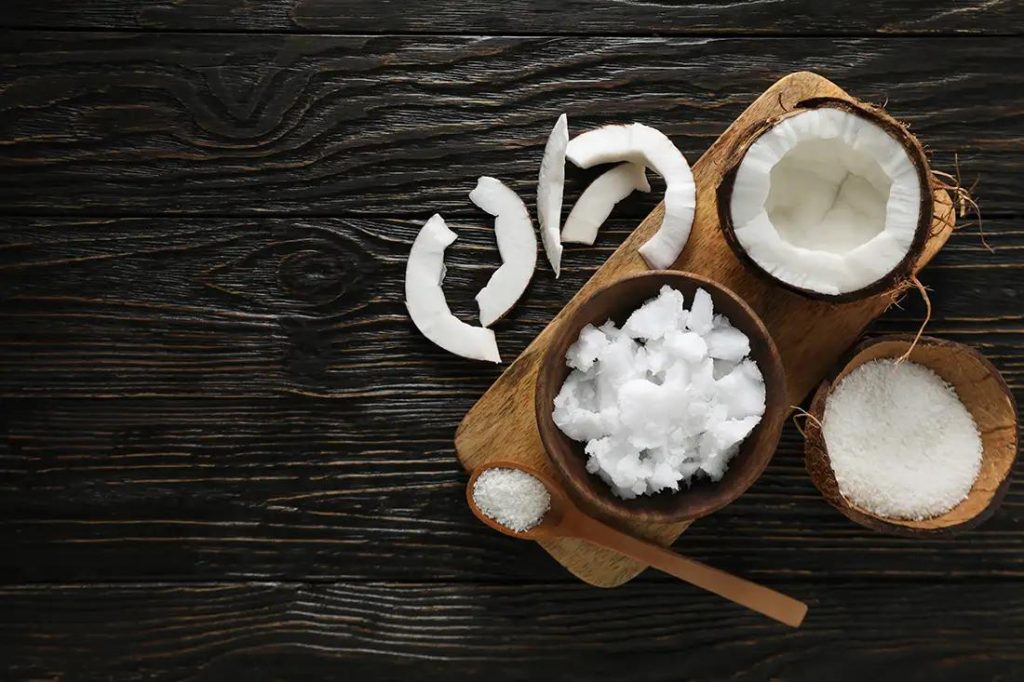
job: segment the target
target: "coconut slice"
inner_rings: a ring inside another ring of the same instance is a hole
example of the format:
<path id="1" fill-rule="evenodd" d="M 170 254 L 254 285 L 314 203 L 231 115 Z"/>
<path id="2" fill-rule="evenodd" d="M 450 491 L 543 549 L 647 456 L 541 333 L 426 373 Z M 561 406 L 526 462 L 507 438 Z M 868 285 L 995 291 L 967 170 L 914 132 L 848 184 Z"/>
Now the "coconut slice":
<path id="1" fill-rule="evenodd" d="M 559 239 L 564 181 L 564 164 L 568 138 L 567 117 L 563 113 L 558 119 L 547 141 L 539 173 L 537 193 L 537 212 L 540 225 L 542 242 L 548 259 L 557 279 L 560 274 L 560 263 L 562 247 Z"/>
<path id="2" fill-rule="evenodd" d="M 426 222 L 414 241 L 407 263 L 405 284 L 406 306 L 415 325 L 425 337 L 445 350 L 464 357 L 498 363 L 500 358 L 494 334 L 491 330 L 466 324 L 455 317 L 450 311 L 441 286 L 445 271 L 443 260 L 445 250 L 458 236 L 447 227 L 440 215 L 435 214 Z"/>
<path id="3" fill-rule="evenodd" d="M 478 207 L 496 218 L 494 228 L 502 265 L 493 273 L 486 286 L 475 296 L 479 306 L 481 323 L 485 328 L 505 315 L 521 296 L 532 277 L 537 261 L 537 240 L 527 208 L 517 194 L 495 178 L 485 176 L 478 179 L 478 184 L 469 194 L 470 200 Z"/>
<path id="4" fill-rule="evenodd" d="M 650 192 L 650 186 L 646 180 L 645 168 L 642 164 L 624 163 L 611 169 L 600 176 L 586 188 L 568 215 L 561 233 L 561 242 L 593 245 L 599 229 L 608 218 L 615 205 L 624 199 L 635 190 Z"/>
<path id="5" fill-rule="evenodd" d="M 566 157 L 578 167 L 586 168 L 605 163 L 627 161 L 646 165 L 666 180 L 665 213 L 660 229 L 640 249 L 640 253 L 652 268 L 663 269 L 671 267 L 678 258 L 688 239 L 692 225 L 696 203 L 695 185 L 690 167 L 685 158 L 669 138 L 656 129 L 637 123 L 607 126 L 583 133 L 569 142 L 566 152 Z"/>
<path id="6" fill-rule="evenodd" d="M 856 299 L 885 289 L 908 274 L 930 226 L 932 218 L 925 157 L 919 144 L 895 121 L 878 111 L 827 99 L 813 108 L 798 110 L 766 126 L 751 140 L 737 163 L 728 170 L 718 190 L 720 221 L 733 248 L 763 272 L 789 287 L 817 298 Z"/>

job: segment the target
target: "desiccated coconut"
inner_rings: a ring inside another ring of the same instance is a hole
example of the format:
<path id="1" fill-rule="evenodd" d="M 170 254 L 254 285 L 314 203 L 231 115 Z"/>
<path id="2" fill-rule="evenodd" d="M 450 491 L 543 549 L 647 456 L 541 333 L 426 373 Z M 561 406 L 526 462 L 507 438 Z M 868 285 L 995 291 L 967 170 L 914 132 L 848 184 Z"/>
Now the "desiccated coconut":
<path id="1" fill-rule="evenodd" d="M 491 468 L 478 475 L 473 488 L 473 499 L 479 510 L 487 517 L 516 532 L 526 531 L 540 523 L 550 506 L 550 495 L 543 483 L 535 477 L 525 471 L 509 468 Z"/>
<path id="2" fill-rule="evenodd" d="M 840 492 L 851 504 L 878 515 L 898 519 L 920 520 L 946 513 L 966 497 L 979 473 L 982 456 L 982 443 L 976 424 L 952 387 L 930 369 L 915 363 L 882 359 L 864 363 L 841 380 L 828 397 L 822 421 L 827 452 Z"/>

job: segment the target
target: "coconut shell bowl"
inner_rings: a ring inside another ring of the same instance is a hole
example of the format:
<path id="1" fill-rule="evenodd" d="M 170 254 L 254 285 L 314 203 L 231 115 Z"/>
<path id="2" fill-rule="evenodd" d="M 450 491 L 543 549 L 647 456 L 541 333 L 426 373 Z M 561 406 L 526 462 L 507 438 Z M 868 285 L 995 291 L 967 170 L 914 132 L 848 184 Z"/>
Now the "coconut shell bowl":
<path id="1" fill-rule="evenodd" d="M 812 399 L 806 426 L 805 462 L 812 481 L 827 501 L 854 522 L 880 532 L 910 537 L 954 534 L 974 527 L 992 515 L 1004 497 L 1018 449 L 1017 409 L 1013 395 L 998 371 L 983 355 L 966 345 L 927 336 L 920 338 L 907 359 L 932 370 L 955 389 L 961 401 L 973 417 L 981 435 L 983 450 L 980 472 L 966 498 L 946 513 L 922 520 L 908 520 L 883 517 L 855 506 L 841 494 L 831 465 L 821 427 L 827 399 L 832 390 L 845 376 L 864 363 L 879 359 L 900 358 L 913 344 L 913 335 L 891 335 L 868 340 L 855 347 L 844 364 L 819 385 Z"/>
<path id="2" fill-rule="evenodd" d="M 611 519 L 665 523 L 693 520 L 719 510 L 743 494 L 761 474 L 774 454 L 789 410 L 784 370 L 780 356 L 763 322 L 734 292 L 698 275 L 675 271 L 650 271 L 617 281 L 595 293 L 561 322 L 540 363 L 535 395 L 536 420 L 543 445 L 570 495 L 587 511 Z M 621 325 L 635 309 L 657 294 L 663 285 L 669 285 L 682 293 L 686 301 L 692 301 L 697 289 L 702 288 L 710 294 L 716 313 L 722 313 L 749 338 L 752 356 L 764 376 L 766 392 L 766 409 L 760 423 L 745 440 L 720 482 L 696 481 L 687 489 L 627 500 L 617 498 L 602 479 L 586 471 L 584 444 L 566 437 L 552 420 L 554 400 L 570 371 L 565 362 L 566 352 L 587 324 L 600 325 L 610 319 Z"/>

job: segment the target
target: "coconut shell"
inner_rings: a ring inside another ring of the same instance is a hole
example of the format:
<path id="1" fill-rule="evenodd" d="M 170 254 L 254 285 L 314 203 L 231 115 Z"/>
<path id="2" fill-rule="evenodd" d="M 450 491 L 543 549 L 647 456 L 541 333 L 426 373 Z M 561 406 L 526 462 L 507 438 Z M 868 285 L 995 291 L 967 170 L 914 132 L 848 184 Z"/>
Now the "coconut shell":
<path id="1" fill-rule="evenodd" d="M 981 354 L 969 346 L 924 335 L 913 348 L 908 360 L 930 368 L 952 386 L 972 416 L 982 437 L 983 452 L 980 472 L 966 499 L 945 514 L 918 521 L 887 518 L 857 507 L 842 495 L 831 466 L 821 424 L 824 418 L 826 401 L 834 386 L 857 367 L 872 360 L 901 357 L 913 343 L 913 335 L 890 335 L 864 341 L 856 347 L 831 375 L 820 384 L 811 402 L 805 433 L 805 464 L 812 481 L 827 501 L 854 522 L 880 532 L 910 537 L 951 535 L 975 527 L 993 514 L 1005 496 L 1018 449 L 1019 433 L 1016 404 L 1012 393 L 997 369 Z"/>
<path id="2" fill-rule="evenodd" d="M 906 126 L 880 108 L 833 98 L 814 98 L 799 102 L 791 111 L 756 124 L 743 134 L 729 156 L 725 171 L 716 191 L 717 208 L 720 224 L 727 242 L 739 259 L 754 271 L 782 287 L 810 298 L 838 302 L 847 302 L 867 298 L 883 292 L 898 289 L 913 275 L 913 266 L 917 262 L 931 231 L 933 220 L 933 202 L 930 167 L 922 145 L 908 130 Z M 733 187 L 738 169 L 750 146 L 765 133 L 787 118 L 823 107 L 829 107 L 856 115 L 877 125 L 903 146 L 917 172 L 922 189 L 917 227 L 909 251 L 896 266 L 882 277 L 865 287 L 840 294 L 826 294 L 794 285 L 776 278 L 750 257 L 737 238 L 730 210 Z"/>

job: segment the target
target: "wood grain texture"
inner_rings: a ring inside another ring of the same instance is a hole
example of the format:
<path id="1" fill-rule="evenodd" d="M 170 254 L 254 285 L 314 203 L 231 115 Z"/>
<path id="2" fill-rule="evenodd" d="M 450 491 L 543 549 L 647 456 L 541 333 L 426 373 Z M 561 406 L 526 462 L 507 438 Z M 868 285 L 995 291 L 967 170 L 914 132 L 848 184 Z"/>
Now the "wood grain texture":
<path id="1" fill-rule="evenodd" d="M 815 69 L 906 119 L 934 154 L 933 166 L 951 172 L 957 150 L 967 183 L 977 178 L 994 255 L 982 248 L 973 229 L 957 233 L 924 275 L 937 309 L 929 331 L 983 349 L 1024 397 L 1024 247 L 1022 59 L 1017 38 L 906 37 L 906 33 L 1022 34 L 1021 4 L 1009 1 L 816 3 L 809 0 L 708 3 L 566 2 L 419 3 L 324 0 L 231 3 L 224 0 L 11 0 L 0 4 L 0 26 L 62 29 L 6 31 L 0 41 L 0 546 L 0 649 L 5 679 L 542 679 L 554 669 L 567 681 L 612 675 L 650 679 L 827 679 L 840 670 L 860 679 L 1012 679 L 1022 667 L 1020 583 L 1024 576 L 1024 467 L 1018 463 L 1006 501 L 994 518 L 958 540 L 885 538 L 855 526 L 824 503 L 802 469 L 802 439 L 789 427 L 771 467 L 745 497 L 690 529 L 680 550 L 811 600 L 809 625 L 793 634 L 653 572 L 616 591 L 588 590 L 537 547 L 499 536 L 476 522 L 460 502 L 465 481 L 450 444 L 459 419 L 501 371 L 450 357 L 416 334 L 401 305 L 403 261 L 422 220 L 440 209 L 461 237 L 449 251 L 446 292 L 458 315 L 475 319 L 473 296 L 498 264 L 490 222 L 465 197 L 480 174 L 497 174 L 532 203 L 538 159 L 556 113 L 566 110 L 574 130 L 636 118 L 666 130 L 694 160 L 769 82 L 794 69 Z M 542 271 L 497 334 L 507 356 L 518 354 L 658 201 L 659 185 L 622 203 L 593 248 L 567 247 L 561 281 Z M 924 309 L 913 295 L 873 325 L 878 332 L 914 332 Z M 574 201 L 592 175 L 570 171 L 566 201 Z"/>
<path id="2" fill-rule="evenodd" d="M 416 332 L 402 305 L 405 259 L 420 224 L 414 222 L 359 219 L 53 219 L 0 217 L 0 395 L 14 400 L 29 397 L 192 397 L 198 391 L 208 398 L 307 396 L 327 399 L 384 400 L 396 397 L 438 404 L 445 418 L 465 412 L 502 369 L 466 362 L 435 347 Z M 1021 344 L 1020 299 L 1024 278 L 1018 256 L 1024 251 L 1024 227 L 1015 219 L 986 221 L 986 234 L 996 253 L 984 251 L 975 227 L 965 228 L 923 275 L 937 307 L 929 332 L 967 338 L 996 360 L 1014 388 L 1024 388 L 1024 377 L 1013 356 Z M 567 247 L 562 280 L 539 270 L 525 297 L 497 327 L 501 348 L 510 358 L 518 354 L 610 254 L 636 223 L 617 217 L 600 233 L 596 247 Z M 449 272 L 445 289 L 453 310 L 470 320 L 477 314 L 473 297 L 500 263 L 488 217 L 482 215 L 450 222 L 460 237 L 448 251 Z M 893 309 L 875 328 L 886 331 L 914 331 L 921 308 L 915 296 L 909 296 L 906 310 Z M 365 386 L 361 362 L 374 366 L 373 385 Z M 628 200 L 648 210 L 656 199 L 635 196 Z"/>
<path id="3" fill-rule="evenodd" d="M 8 212 L 48 215 L 264 214 L 368 216 L 422 221 L 438 210 L 448 217 L 477 215 L 466 197 L 479 175 L 496 174 L 532 204 L 538 162 L 553 119 L 566 110 L 573 133 L 604 123 L 639 120 L 665 131 L 694 161 L 749 103 L 779 76 L 804 68 L 819 71 L 862 99 L 888 103 L 889 112 L 906 120 L 933 155 L 933 167 L 950 170 L 958 152 L 966 182 L 980 179 L 979 200 L 989 215 L 1024 215 L 1024 173 L 1018 161 L 1024 138 L 1024 58 L 1015 41 L 978 38 L 842 39 L 527 38 L 145 34 L 18 31 L 0 42 L 0 202 Z M 567 190 L 577 193 L 594 174 L 572 172 Z"/>
<path id="4" fill-rule="evenodd" d="M 0 589 L 0 630 L 6 671 L 17 679 L 135 680 L 317 679 L 438 680 L 548 679 L 554 669 L 565 682 L 634 678 L 640 666 L 645 680 L 832 680 L 841 661 L 843 679 L 1013 680 L 1024 661 L 1019 639 L 1024 623 L 1023 595 L 998 583 L 936 584 L 827 584 L 794 580 L 786 589 L 807 599 L 811 606 L 805 626 L 794 631 L 685 585 L 631 585 L 615 591 L 599 591 L 580 585 L 359 584 L 341 583 L 297 585 L 275 583 L 18 587 Z M 941 604 L 945 613 L 938 619 L 934 609 Z"/>
<path id="5" fill-rule="evenodd" d="M 371 419 L 369 410 L 295 398 L 276 400 L 48 400 L 4 401 L 0 541 L 7 550 L 0 557 L 0 582 L 269 579 L 312 580 L 426 580 L 575 582 L 573 578 L 536 546 L 500 536 L 473 519 L 464 502 L 465 477 L 451 450 L 451 437 L 461 413 L 457 407 L 437 410 L 437 402 L 402 401 L 387 414 Z M 1024 579 L 1024 489 L 1012 484 L 1001 508 L 988 523 L 956 540 L 887 538 L 854 525 L 824 502 L 803 470 L 803 441 L 790 426 L 772 463 L 754 486 L 734 504 L 690 527 L 677 549 L 723 569 L 765 580 L 818 576 L 824 579 Z M 1019 483 L 1024 467 L 1018 462 L 1014 475 Z M 663 580 L 657 573 L 646 573 L 643 580 Z"/>
<path id="6" fill-rule="evenodd" d="M 952 33 L 1008 35 L 1024 33 L 1024 7 L 1012 0 L 902 0 L 898 3 L 882 0 L 865 0 L 857 4 L 808 0 L 730 2 L 715 0 L 652 3 L 634 0 L 566 0 L 556 3 L 523 0 L 456 2 L 449 0 L 421 0 L 415 3 L 377 2 L 370 0 L 274 0 L 251 4 L 220 0 L 77 0 L 73 4 L 56 0 L 9 0 L 0 19 L 0 27 L 278 31 L 282 32 L 405 33 L 490 33 L 646 35 L 742 33 L 767 35 L 876 33 L 886 35 Z"/>
<path id="7" fill-rule="evenodd" d="M 460 501 L 465 478 L 453 456 L 451 440 L 460 419 L 501 370 L 450 357 L 421 337 L 407 320 L 401 301 L 404 258 L 419 226 L 413 222 L 360 219 L 77 219 L 3 218 L 0 227 L 0 535 L 0 580 L 11 581 L 268 578 L 355 579 L 570 580 L 569 576 L 537 548 L 496 536 L 475 521 Z M 822 501 L 802 469 L 802 440 L 788 427 L 779 452 L 755 487 L 733 505 L 690 528 L 680 549 L 723 568 L 760 577 L 824 574 L 839 577 L 1024 577 L 1024 491 L 1014 484 L 996 517 L 958 541 L 915 541 L 879 537 L 851 524 Z M 977 346 L 1001 369 L 1020 401 L 1024 398 L 1024 324 L 1020 297 L 1024 287 L 1024 225 L 1011 218 L 985 224 L 992 255 L 981 246 L 975 227 L 958 231 L 922 276 L 936 307 L 928 332 Z M 498 328 L 499 341 L 510 356 L 520 352 L 635 226 L 633 219 L 616 219 L 600 233 L 596 247 L 568 247 L 562 280 L 539 271 L 525 298 Z M 460 237 L 449 251 L 446 291 L 455 310 L 472 320 L 473 296 L 499 262 L 488 218 L 482 215 L 452 222 Z M 878 333 L 915 332 L 924 308 L 913 294 L 872 326 Z M 294 256 L 312 249 L 323 258 Z"/>

